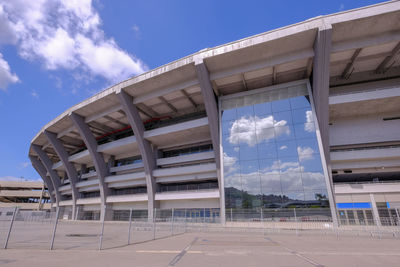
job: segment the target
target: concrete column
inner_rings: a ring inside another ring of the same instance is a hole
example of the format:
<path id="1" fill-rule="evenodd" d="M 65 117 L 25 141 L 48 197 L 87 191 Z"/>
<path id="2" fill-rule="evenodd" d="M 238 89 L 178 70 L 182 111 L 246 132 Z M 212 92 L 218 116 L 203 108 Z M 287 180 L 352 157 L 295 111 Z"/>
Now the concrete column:
<path id="1" fill-rule="evenodd" d="M 112 154 L 108 160 L 107 165 L 109 172 L 111 168 L 114 167 L 115 163 L 115 156 L 113 155 Z M 110 174 L 112 175 L 116 174 L 114 173 L 116 172 L 112 173 Z"/>
<path id="2" fill-rule="evenodd" d="M 103 157 L 102 153 L 97 152 L 98 145 L 96 140 L 88 125 L 84 122 L 84 118 L 77 114 L 71 113 L 69 116 L 71 120 L 80 134 L 89 152 L 95 167 L 99 182 L 100 193 L 101 205 L 100 209 L 101 211 L 100 217 L 101 221 L 110 219 L 110 209 L 106 209 L 106 199 L 109 193 L 109 190 L 105 182 L 105 177 L 108 175 L 109 171 Z"/>
<path id="3" fill-rule="evenodd" d="M 330 62 L 331 40 L 332 30 L 330 27 L 329 29 L 319 30 L 314 44 L 314 58 L 312 82 L 313 98 L 314 99 L 316 115 L 318 120 L 326 159 L 330 160 L 329 130 L 329 89 L 330 67 Z"/>
<path id="4" fill-rule="evenodd" d="M 55 151 L 59 157 L 65 168 L 68 178 L 70 182 L 72 194 L 72 220 L 76 219 L 75 218 L 76 206 L 76 202 L 79 197 L 79 193 L 76 187 L 76 184 L 78 180 L 77 173 L 75 166 L 70 162 L 68 160 L 69 155 L 60 141 L 57 137 L 57 134 L 48 131 L 44 131 L 44 133 L 46 137 L 53 147 Z"/>
<path id="5" fill-rule="evenodd" d="M 154 208 L 156 208 L 155 200 L 155 196 L 157 185 L 153 176 L 153 171 L 156 167 L 156 159 L 153 152 L 150 142 L 144 138 L 144 133 L 145 129 L 136 106 L 133 103 L 133 98 L 129 94 L 122 90 L 118 94 L 119 99 L 121 103 L 123 109 L 126 114 L 135 136 L 141 154 L 145 172 L 146 178 L 147 191 L 148 199 L 148 220 L 152 222 L 153 218 Z"/>
<path id="6" fill-rule="evenodd" d="M 215 156 L 215 160 L 217 168 L 217 173 L 220 195 L 220 213 L 221 223 L 225 223 L 225 207 L 223 182 L 221 180 L 221 170 L 220 149 L 219 126 L 219 117 L 218 106 L 217 102 L 212 86 L 208 69 L 202 59 L 196 59 L 195 65 L 198 79 L 202 94 L 204 102 L 209 124 L 211 139 L 212 139 L 213 149 Z"/>
<path id="7" fill-rule="evenodd" d="M 327 169 L 329 181 L 327 183 L 327 187 L 329 198 L 331 211 L 334 224 L 338 224 L 335 200 L 333 190 L 333 185 L 330 158 L 329 129 L 329 90 L 330 68 L 330 59 L 331 47 L 332 29 L 330 25 L 320 30 L 317 33 L 316 39 L 314 43 L 314 60 L 313 65 L 312 88 L 314 104 L 314 108 L 316 115 L 321 137 L 323 152 Z"/>
<path id="8" fill-rule="evenodd" d="M 381 223 L 379 214 L 376 203 L 374 196 L 374 194 L 372 193 L 370 193 L 370 199 L 372 208 L 373 216 L 377 225 L 377 226 L 381 226 Z"/>
<path id="9" fill-rule="evenodd" d="M 51 203 L 57 203 L 55 198 L 53 194 L 54 188 L 53 184 L 47 175 L 47 171 L 45 167 L 43 165 L 38 158 L 35 157 L 30 155 L 29 157 L 31 161 L 32 165 L 41 177 L 47 187 L 50 197 Z"/>
<path id="10" fill-rule="evenodd" d="M 59 203 L 62 199 L 62 196 L 59 190 L 60 184 L 61 186 L 60 178 L 55 170 L 52 169 L 53 163 L 48 156 L 42 149 L 39 145 L 32 144 L 32 149 L 35 151 L 48 173 L 53 186 L 56 197 L 56 206 L 59 207 Z"/>
<path id="11" fill-rule="evenodd" d="M 80 167 L 81 176 L 82 174 L 86 174 L 88 172 L 87 169 L 87 165 L 85 164 L 81 164 Z"/>

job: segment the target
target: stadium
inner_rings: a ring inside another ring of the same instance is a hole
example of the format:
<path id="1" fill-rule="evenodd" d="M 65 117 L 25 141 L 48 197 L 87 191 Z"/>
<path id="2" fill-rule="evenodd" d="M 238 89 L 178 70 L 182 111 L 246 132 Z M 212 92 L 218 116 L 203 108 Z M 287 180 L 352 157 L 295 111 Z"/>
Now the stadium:
<path id="1" fill-rule="evenodd" d="M 387 224 L 391 221 L 378 218 L 399 218 L 400 200 L 400 87 L 400 67 L 399 62 L 400 40 L 400 2 L 390 2 L 319 17 L 219 46 L 205 49 L 117 84 L 70 108 L 44 126 L 31 141 L 29 156 L 32 164 L 48 187 L 53 208 L 63 207 L 64 216 L 72 220 L 108 220 L 117 219 L 132 210 L 139 217 L 150 220 L 165 210 L 174 210 L 190 217 L 206 217 L 222 223 L 237 215 L 239 211 L 251 211 L 240 216 L 273 216 L 294 208 L 322 211 L 314 216 L 329 217 L 335 223 L 345 223 L 355 218 L 359 221 L 372 220 L 374 224 Z"/>

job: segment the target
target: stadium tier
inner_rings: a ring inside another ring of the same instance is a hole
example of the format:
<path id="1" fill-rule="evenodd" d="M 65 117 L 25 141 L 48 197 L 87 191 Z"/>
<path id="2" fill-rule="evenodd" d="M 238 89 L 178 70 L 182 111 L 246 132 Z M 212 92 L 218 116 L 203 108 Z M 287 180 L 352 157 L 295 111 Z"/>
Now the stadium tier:
<path id="1" fill-rule="evenodd" d="M 53 207 L 64 207 L 65 215 L 71 219 L 115 219 L 131 209 L 152 221 L 155 212 L 169 209 L 184 210 L 186 216 L 218 217 L 222 223 L 234 213 L 243 210 L 267 210 L 269 216 L 292 208 L 319 210 L 334 221 L 399 216 L 400 200 L 400 59 L 400 2 L 388 2 L 353 10 L 318 17 L 219 46 L 205 49 L 117 84 L 68 109 L 46 125 L 32 140 L 29 154 L 32 164 L 48 187 Z"/>

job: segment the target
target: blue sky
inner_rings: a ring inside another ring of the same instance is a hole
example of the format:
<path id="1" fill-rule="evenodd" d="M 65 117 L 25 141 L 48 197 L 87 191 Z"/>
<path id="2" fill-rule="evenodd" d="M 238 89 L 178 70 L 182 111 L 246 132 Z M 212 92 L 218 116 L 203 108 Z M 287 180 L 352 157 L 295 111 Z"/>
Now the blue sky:
<path id="1" fill-rule="evenodd" d="M 39 179 L 38 175 L 31 166 L 27 156 L 30 142 L 37 132 L 47 123 L 68 108 L 101 90 L 117 82 L 180 58 L 207 47 L 211 47 L 298 22 L 317 16 L 334 13 L 376 3 L 381 1 L 294 1 L 152 1 L 70 0 L 65 2 L 57 0 L 14 1 L 0 0 L 0 123 L 1 127 L 0 140 L 0 179 L 15 179 L 12 177 L 23 177 L 27 179 Z"/>

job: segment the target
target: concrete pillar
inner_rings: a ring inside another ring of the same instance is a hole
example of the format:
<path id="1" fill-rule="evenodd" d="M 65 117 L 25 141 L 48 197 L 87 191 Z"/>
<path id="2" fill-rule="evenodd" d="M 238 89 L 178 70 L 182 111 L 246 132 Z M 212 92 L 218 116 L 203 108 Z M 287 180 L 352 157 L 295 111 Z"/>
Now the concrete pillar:
<path id="1" fill-rule="evenodd" d="M 133 103 L 133 98 L 129 94 L 122 90 L 117 94 L 121 103 L 123 109 L 126 114 L 135 136 L 141 154 L 145 172 L 147 189 L 148 201 L 148 220 L 153 221 L 154 208 L 156 208 L 155 200 L 155 196 L 157 185 L 153 176 L 153 171 L 156 167 L 156 159 L 153 152 L 150 142 L 144 138 L 144 133 L 145 129 L 136 106 Z"/>
<path id="2" fill-rule="evenodd" d="M 84 118 L 77 114 L 71 113 L 69 116 L 74 125 L 79 132 L 89 152 L 95 167 L 99 183 L 101 204 L 100 208 L 101 212 L 100 217 L 101 221 L 111 219 L 110 209 L 106 209 L 106 199 L 109 193 L 109 189 L 105 182 L 105 178 L 109 173 L 108 168 L 104 160 L 103 154 L 97 151 L 98 144 L 93 134 L 90 130 L 89 126 L 85 123 Z"/>
<path id="3" fill-rule="evenodd" d="M 333 189 L 332 173 L 331 169 L 330 158 L 329 129 L 329 90 L 330 68 L 330 59 L 331 47 L 332 29 L 330 25 L 320 30 L 317 33 L 316 39 L 314 43 L 314 60 L 313 65 L 312 88 L 314 107 L 320 132 L 323 151 L 322 151 L 327 169 L 328 181 L 326 182 L 331 211 L 333 221 L 334 225 L 338 225 L 336 207 Z"/>
<path id="4" fill-rule="evenodd" d="M 111 168 L 114 167 L 115 163 L 115 156 L 113 155 L 111 155 L 108 160 L 107 165 L 107 166 L 110 173 Z M 111 173 L 109 174 L 113 175 L 116 173 Z"/>
<path id="5" fill-rule="evenodd" d="M 52 146 L 59 157 L 64 166 L 70 182 L 72 194 L 72 220 L 74 220 L 76 216 L 75 217 L 76 209 L 76 202 L 79 197 L 79 193 L 76 187 L 76 183 L 78 182 L 77 172 L 73 163 L 69 162 L 68 158 L 69 156 L 63 145 L 57 137 L 57 134 L 47 131 L 43 131 L 46 136 L 46 137 Z"/>
<path id="6" fill-rule="evenodd" d="M 217 173 L 220 195 L 220 213 L 221 223 L 225 223 L 225 211 L 224 190 L 223 183 L 221 175 L 222 174 L 221 167 L 220 143 L 219 130 L 219 114 L 217 101 L 213 90 L 208 70 L 205 64 L 202 59 L 199 58 L 195 60 L 195 65 L 198 79 L 202 94 L 209 123 L 210 133 L 212 141 L 214 154 L 215 154 L 215 160 L 217 168 Z"/>
<path id="7" fill-rule="evenodd" d="M 370 193 L 370 198 L 372 209 L 373 216 L 375 221 L 377 225 L 377 226 L 381 226 L 381 223 L 379 214 L 376 203 L 374 196 L 374 194 L 372 193 Z"/>
<path id="8" fill-rule="evenodd" d="M 39 160 L 39 159 L 35 157 L 30 155 L 29 157 L 31 161 L 32 165 L 41 177 L 47 187 L 50 197 L 51 203 L 57 203 L 56 200 L 55 196 L 53 194 L 54 188 L 53 184 L 50 179 L 47 175 L 47 170 Z"/>
<path id="9" fill-rule="evenodd" d="M 42 149 L 43 148 L 37 145 L 33 144 L 32 145 L 32 149 L 35 151 L 48 173 L 53 186 L 56 197 L 56 206 L 59 207 L 59 203 L 62 199 L 62 196 L 59 190 L 60 184 L 61 184 L 60 179 L 56 171 L 52 169 L 53 164 L 49 157 L 48 156 Z"/>

